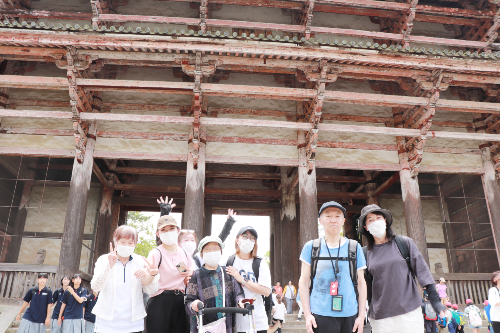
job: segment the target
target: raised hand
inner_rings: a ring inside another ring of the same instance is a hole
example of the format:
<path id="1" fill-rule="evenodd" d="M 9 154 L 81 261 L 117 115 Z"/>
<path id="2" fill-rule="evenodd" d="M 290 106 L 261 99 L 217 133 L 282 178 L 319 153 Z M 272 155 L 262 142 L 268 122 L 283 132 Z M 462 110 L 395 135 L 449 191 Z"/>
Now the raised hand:
<path id="1" fill-rule="evenodd" d="M 176 205 L 174 202 L 173 204 L 173 198 L 170 199 L 170 201 L 168 201 L 168 196 L 165 197 L 165 201 L 161 195 L 160 198 L 161 199 L 157 199 L 157 203 L 159 204 L 166 203 L 170 204 L 172 209 L 177 206 Z"/>
<path id="2" fill-rule="evenodd" d="M 158 274 L 158 268 L 156 267 L 155 260 L 154 256 L 153 255 L 153 260 L 151 264 L 146 258 L 142 258 L 145 260 L 146 264 L 145 268 L 137 271 L 134 274 L 136 278 L 141 279 L 147 275 L 150 274 L 148 275 L 154 276 Z"/>
<path id="3" fill-rule="evenodd" d="M 69 285 L 67 291 L 71 294 L 73 295 L 74 293 L 74 289 L 70 286 Z"/>
<path id="4" fill-rule="evenodd" d="M 108 257 L 110 268 L 113 268 L 114 264 L 117 262 L 118 258 L 116 251 L 116 248 L 113 248 L 113 246 L 111 242 L 110 243 L 110 251 L 108 255 Z"/>
<path id="5" fill-rule="evenodd" d="M 228 218 L 233 217 L 233 218 L 238 214 L 232 209 L 228 209 Z"/>

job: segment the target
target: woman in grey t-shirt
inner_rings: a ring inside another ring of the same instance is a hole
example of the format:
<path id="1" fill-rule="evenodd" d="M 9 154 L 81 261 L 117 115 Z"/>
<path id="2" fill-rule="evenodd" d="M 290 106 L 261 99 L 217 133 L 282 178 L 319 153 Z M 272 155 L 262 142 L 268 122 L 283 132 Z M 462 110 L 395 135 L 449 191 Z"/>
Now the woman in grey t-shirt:
<path id="1" fill-rule="evenodd" d="M 413 333 L 422 333 L 424 322 L 421 307 L 422 303 L 417 284 L 411 273 L 406 260 L 402 257 L 395 240 L 395 236 L 391 226 L 393 219 L 391 212 L 376 205 L 369 205 L 363 208 L 359 221 L 359 232 L 366 236 L 368 242 L 366 259 L 367 263 L 367 271 L 373 276 L 371 302 L 368 315 L 374 333 L 398 332 Z M 411 269 L 421 285 L 427 289 L 432 306 L 438 313 L 446 311 L 446 307 L 441 304 L 439 296 L 435 288 L 434 280 L 426 263 L 412 239 L 404 236 L 399 236 L 402 241 L 406 242 L 409 253 Z"/>

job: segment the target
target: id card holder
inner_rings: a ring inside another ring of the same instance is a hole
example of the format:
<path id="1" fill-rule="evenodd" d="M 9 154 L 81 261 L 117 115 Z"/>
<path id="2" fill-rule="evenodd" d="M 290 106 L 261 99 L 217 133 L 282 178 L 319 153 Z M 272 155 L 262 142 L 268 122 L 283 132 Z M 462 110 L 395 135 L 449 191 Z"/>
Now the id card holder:
<path id="1" fill-rule="evenodd" d="M 335 295 L 337 296 L 332 296 L 332 311 L 338 312 L 342 312 L 343 308 L 343 296 L 341 295 Z"/>

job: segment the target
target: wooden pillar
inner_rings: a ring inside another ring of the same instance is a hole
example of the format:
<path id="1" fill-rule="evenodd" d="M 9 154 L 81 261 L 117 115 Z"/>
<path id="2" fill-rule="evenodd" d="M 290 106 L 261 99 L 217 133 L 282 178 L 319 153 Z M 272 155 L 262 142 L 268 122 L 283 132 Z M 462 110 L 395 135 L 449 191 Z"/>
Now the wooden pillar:
<path id="1" fill-rule="evenodd" d="M 274 231 L 274 246 L 271 254 L 274 259 L 274 275 L 273 286 L 276 281 L 280 281 L 283 286 L 283 273 L 282 271 L 283 267 L 282 262 L 283 254 L 282 256 L 283 251 L 282 232 L 281 213 L 279 209 L 273 209 L 272 215 L 273 219 Z"/>
<path id="2" fill-rule="evenodd" d="M 315 165 L 310 173 L 309 170 L 306 149 L 304 145 L 306 141 L 306 131 L 298 131 L 298 142 L 300 147 L 298 151 L 299 159 L 298 175 L 299 177 L 299 190 L 300 212 L 299 250 L 301 250 L 307 241 L 318 238 L 318 212 L 317 197 L 316 174 Z"/>
<path id="3" fill-rule="evenodd" d="M 22 241 L 22 236 L 25 226 L 27 214 L 30 202 L 31 194 L 35 176 L 35 169 L 37 162 L 36 158 L 31 159 L 25 158 L 26 160 L 21 165 L 21 174 L 25 175 L 26 179 L 24 183 L 22 195 L 19 205 L 19 208 L 16 215 L 13 227 L 14 231 L 9 246 L 6 262 L 11 263 L 17 263 Z"/>
<path id="4" fill-rule="evenodd" d="M 429 259 L 425 231 L 423 214 L 418 181 L 418 176 L 412 177 L 409 169 L 402 169 L 400 172 L 400 177 L 402 194 L 407 232 L 408 237 L 412 238 L 429 266 Z"/>
<path id="5" fill-rule="evenodd" d="M 212 233 L 212 207 L 206 206 L 205 205 L 204 224 L 203 233 L 203 237 L 210 236 Z"/>
<path id="6" fill-rule="evenodd" d="M 114 189 L 113 187 L 104 187 L 102 191 L 101 202 L 98 215 L 97 222 L 97 229 L 95 238 L 94 257 L 94 263 L 100 256 L 109 252 L 109 240 L 111 236 L 113 204 L 112 205 Z"/>
<path id="7" fill-rule="evenodd" d="M 490 217 L 493 235 L 496 247 L 497 258 L 500 262 L 500 187 L 496 176 L 494 167 L 491 158 L 490 147 L 481 148 L 481 150 L 484 170 L 483 181 L 484 190 Z"/>
<path id="8" fill-rule="evenodd" d="M 79 163 L 75 157 L 74 161 L 72 175 L 65 218 L 64 229 L 61 243 L 61 247 L 58 270 L 58 276 L 71 275 L 77 273 L 79 270 L 82 244 L 89 191 L 92 173 L 93 159 L 93 153 L 95 144 L 96 126 L 96 122 L 90 123 L 84 157 L 83 163 Z"/>
<path id="9" fill-rule="evenodd" d="M 282 256 L 281 261 L 283 285 L 289 280 L 292 280 L 295 285 L 298 283 L 299 275 L 299 270 L 298 266 L 299 262 L 299 230 L 295 199 L 295 191 L 288 192 L 292 179 L 288 175 L 288 168 L 284 167 L 281 167 L 281 182 L 282 198 L 281 202 L 282 206 L 281 211 Z"/>
<path id="10" fill-rule="evenodd" d="M 373 195 L 373 194 L 377 187 L 377 183 L 368 182 L 371 181 L 374 177 L 374 171 L 365 170 L 364 172 L 363 170 L 367 182 L 365 186 L 365 190 L 368 196 L 367 201 L 366 201 L 368 206 L 369 205 L 374 204 L 379 205 L 378 198 Z"/>
<path id="11" fill-rule="evenodd" d="M 119 203 L 112 203 L 112 207 L 111 224 L 109 236 L 109 242 L 112 242 L 113 240 L 113 236 L 114 232 L 119 225 L 120 213 L 120 208 L 121 208 Z"/>
<path id="12" fill-rule="evenodd" d="M 204 197 L 205 175 L 205 145 L 201 140 L 198 144 L 198 152 L 196 151 L 192 136 L 193 131 L 191 131 L 189 145 L 189 149 L 187 165 L 185 199 L 184 214 L 184 224 L 186 229 L 194 230 L 199 240 L 203 234 L 204 208 Z M 200 128 L 200 138 L 204 138 L 205 129 L 202 125 Z M 195 168 L 194 156 L 198 156 Z"/>
<path id="13" fill-rule="evenodd" d="M 275 228 L 274 213 L 272 210 L 271 213 L 269 217 L 270 219 L 270 268 L 272 285 L 274 286 L 276 276 L 275 271 Z"/>

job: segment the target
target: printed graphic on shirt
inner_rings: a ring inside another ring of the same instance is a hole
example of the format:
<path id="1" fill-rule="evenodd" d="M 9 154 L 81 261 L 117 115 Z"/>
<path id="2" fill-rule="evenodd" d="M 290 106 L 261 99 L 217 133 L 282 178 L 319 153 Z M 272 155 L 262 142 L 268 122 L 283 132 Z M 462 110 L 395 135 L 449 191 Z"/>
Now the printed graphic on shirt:
<path id="1" fill-rule="evenodd" d="M 247 279 L 252 282 L 257 283 L 255 276 L 256 275 L 252 272 L 248 272 L 248 273 L 244 270 L 243 269 L 239 271 L 239 274 L 245 279 Z"/>

